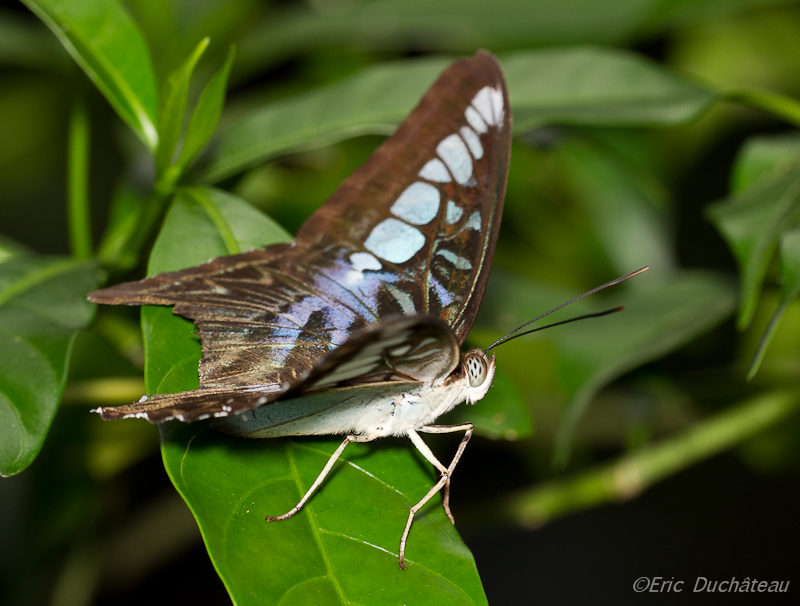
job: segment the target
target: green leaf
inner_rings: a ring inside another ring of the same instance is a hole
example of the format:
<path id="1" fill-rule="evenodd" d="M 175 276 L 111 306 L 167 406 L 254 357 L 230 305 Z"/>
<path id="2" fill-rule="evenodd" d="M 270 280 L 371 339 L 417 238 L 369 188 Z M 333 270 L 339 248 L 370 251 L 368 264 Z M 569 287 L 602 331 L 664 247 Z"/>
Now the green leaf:
<path id="1" fill-rule="evenodd" d="M 30 252 L 25 246 L 15 241 L 0 234 L 0 264 L 16 256 Z"/>
<path id="2" fill-rule="evenodd" d="M 57 42 L 48 31 L 40 22 L 33 22 L 19 14 L 8 11 L 0 11 L 0 65 L 21 66 L 28 68 L 49 68 L 64 72 L 70 63 L 69 59 Z"/>
<path id="3" fill-rule="evenodd" d="M 494 439 L 516 440 L 530 437 L 533 433 L 533 419 L 528 404 L 520 391 L 502 368 L 496 368 L 495 375 L 491 388 L 483 399 L 473 406 L 459 405 L 451 412 L 436 421 L 440 424 L 450 424 L 473 423 L 475 434 Z"/>
<path id="4" fill-rule="evenodd" d="M 100 278 L 94 263 L 21 255 L 0 264 L 0 476 L 11 476 L 24 470 L 37 456 L 55 414 L 64 389 L 72 345 L 79 331 L 91 321 L 95 307 L 86 301 L 86 294 L 97 287 Z"/>
<path id="5" fill-rule="evenodd" d="M 727 242 L 737 261 L 741 275 L 741 289 L 738 325 L 740 329 L 746 329 L 753 317 L 762 283 L 771 259 L 782 234 L 796 225 L 800 219 L 800 170 L 770 179 L 760 179 L 750 188 L 726 201 L 709 208 L 708 215 Z"/>
<path id="6" fill-rule="evenodd" d="M 137 134 L 152 152 L 157 148 L 158 134 L 156 127 L 157 91 L 149 53 L 143 36 L 125 8 L 119 2 L 106 0 L 83 0 L 77 3 L 66 0 L 22 0 L 52 30 L 62 44 L 105 96 L 119 115 Z"/>
<path id="7" fill-rule="evenodd" d="M 625 373 L 674 351 L 720 323 L 731 314 L 735 307 L 735 290 L 729 282 L 718 275 L 710 273 L 681 272 L 673 274 L 667 279 L 614 297 L 624 303 L 624 312 L 577 325 L 563 326 L 557 337 L 558 365 L 562 383 L 570 400 L 569 410 L 559 432 L 555 455 L 556 462 L 562 465 L 566 464 L 575 430 L 590 401 L 601 388 Z"/>
<path id="8" fill-rule="evenodd" d="M 369 133 L 390 134 L 408 112 L 412 109 L 426 89 L 450 62 L 442 59 L 426 59 L 372 67 L 341 83 L 295 98 L 280 101 L 244 116 L 222 132 L 216 157 L 203 174 L 203 181 L 213 182 L 267 159 L 290 152 L 332 144 L 343 139 Z"/>
<path id="9" fill-rule="evenodd" d="M 210 42 L 209 38 L 204 38 L 196 47 L 183 64 L 168 77 L 159 110 L 159 128 L 160 136 L 158 149 L 156 155 L 156 161 L 159 174 L 163 173 L 172 161 L 173 155 L 182 131 L 190 82 L 195 66 Z"/>
<path id="10" fill-rule="evenodd" d="M 503 66 L 506 73 L 514 115 L 515 131 L 519 132 L 546 124 L 559 123 L 613 126 L 671 126 L 691 121 L 708 109 L 719 98 L 715 93 L 667 71 L 638 55 L 620 50 L 589 47 L 520 52 L 503 57 Z"/>
<path id="11" fill-rule="evenodd" d="M 748 371 L 747 378 L 751 379 L 755 376 L 763 360 L 766 350 L 776 331 L 781 320 L 791 305 L 800 295 L 800 227 L 796 227 L 782 234 L 780 241 L 779 252 L 781 259 L 781 276 L 783 280 L 782 288 L 783 294 L 781 303 L 773 315 L 760 341 Z"/>
<path id="12" fill-rule="evenodd" d="M 707 19 L 719 19 L 753 5 L 774 3 L 774 0 L 621 0 L 601 3 L 591 0 L 496 0 L 490 3 L 482 0 L 384 0 L 378 5 L 362 2 L 292 5 L 283 11 L 271 11 L 245 32 L 241 45 L 242 62 L 236 69 L 246 74 L 258 73 L 282 61 L 321 48 L 363 48 L 404 52 L 411 43 L 414 47 L 447 52 L 466 52 L 479 48 L 497 49 L 518 46 L 527 48 L 587 43 L 621 45 L 678 24 L 684 25 Z"/>
<path id="13" fill-rule="evenodd" d="M 224 103 L 228 77 L 235 57 L 235 49 L 232 45 L 228 54 L 225 64 L 214 75 L 203 90 L 195 108 L 189 124 L 179 158 L 176 165 L 181 172 L 201 150 L 214 132 L 219 121 Z"/>
<path id="14" fill-rule="evenodd" d="M 689 121 L 707 109 L 716 99 L 715 95 L 678 77 L 631 53 L 589 47 L 520 52 L 503 58 L 514 113 L 515 131 L 519 132 L 548 123 L 615 125 L 673 125 Z M 240 118 L 222 133 L 218 153 L 202 176 L 205 181 L 213 182 L 280 154 L 327 145 L 362 134 L 389 134 L 415 106 L 427 88 L 452 61 L 440 59 L 426 59 L 374 66 L 342 82 L 293 99 L 284 100 L 254 111 Z"/>
<path id="15" fill-rule="evenodd" d="M 741 193 L 754 186 L 761 181 L 800 171 L 800 136 L 794 133 L 775 136 L 759 136 L 753 137 L 746 141 L 737 157 L 732 174 L 731 185 L 731 190 L 736 193 Z"/>
<path id="16" fill-rule="evenodd" d="M 737 195 L 730 202 L 711 208 L 711 216 L 733 250 L 742 271 L 742 306 L 740 310 L 740 329 L 749 324 L 754 314 L 762 282 L 773 253 L 777 246 L 781 262 L 780 272 L 782 282 L 783 298 L 763 334 L 748 370 L 748 378 L 753 379 L 782 318 L 800 292 L 800 244 L 798 227 L 794 226 L 799 219 L 797 182 L 800 178 L 800 137 L 794 133 L 781 135 L 753 137 L 744 144 L 738 156 L 732 173 L 731 188 Z M 752 208 L 737 208 L 737 204 L 745 204 L 750 197 Z"/>
<path id="17" fill-rule="evenodd" d="M 643 264 L 643 261 L 662 272 L 672 269 L 676 264 L 672 247 L 673 236 L 665 205 L 666 189 L 648 170 L 644 170 L 609 150 L 601 141 L 575 136 L 559 145 L 558 154 L 563 172 L 563 180 L 588 214 L 595 232 L 613 268 L 622 275 Z M 634 280 L 629 284 L 634 287 L 644 283 Z"/>
<path id="18" fill-rule="evenodd" d="M 250 440 L 227 437 L 199 423 L 186 426 L 173 422 L 161 426 L 162 452 L 168 474 L 196 517 L 214 565 L 236 604 L 291 603 L 371 603 L 378 594 L 382 603 L 416 603 L 436 600 L 450 604 L 486 604 L 474 561 L 437 502 L 430 505 L 415 523 L 408 546 L 409 570 L 399 571 L 396 554 L 409 507 L 424 495 L 435 479 L 429 465 L 404 443 L 352 444 L 323 487 L 298 515 L 284 522 L 267 523 L 263 516 L 280 514 L 292 507 L 321 470 L 340 439 L 280 439 Z M 229 194 L 206 188 L 179 190 L 153 250 L 149 268 L 150 274 L 187 267 L 221 255 L 289 239 L 288 235 L 260 213 Z M 190 323 L 172 315 L 168 308 L 144 308 L 143 319 L 147 356 L 146 381 L 149 393 L 196 388 L 199 347 Z"/>
<path id="19" fill-rule="evenodd" d="M 112 267 L 128 270 L 136 266 L 138 259 L 138 250 L 131 250 L 131 242 L 137 238 L 141 217 L 145 213 L 147 201 L 145 196 L 129 183 L 123 181 L 117 185 L 111 200 L 108 222 L 98 249 L 97 255 L 103 267 Z"/>

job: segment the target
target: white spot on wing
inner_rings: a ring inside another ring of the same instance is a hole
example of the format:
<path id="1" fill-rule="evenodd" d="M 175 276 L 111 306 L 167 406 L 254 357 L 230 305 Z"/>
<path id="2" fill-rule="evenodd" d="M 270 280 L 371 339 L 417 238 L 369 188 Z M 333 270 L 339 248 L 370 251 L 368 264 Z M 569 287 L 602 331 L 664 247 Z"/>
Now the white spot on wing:
<path id="1" fill-rule="evenodd" d="M 492 88 L 490 91 L 490 98 L 492 105 L 494 119 L 496 125 L 501 126 L 503 121 L 504 111 L 504 104 L 502 92 L 501 90 Z"/>
<path id="2" fill-rule="evenodd" d="M 479 136 L 475 132 L 475 131 L 468 127 L 462 127 L 459 132 L 469 148 L 470 151 L 475 159 L 480 159 L 483 155 L 483 148 L 481 144 Z"/>
<path id="3" fill-rule="evenodd" d="M 381 222 L 374 228 L 364 243 L 365 248 L 380 258 L 392 263 L 404 263 L 413 257 L 425 244 L 425 236 L 417 229 L 398 220 L 390 218 Z"/>
<path id="4" fill-rule="evenodd" d="M 477 133 L 482 134 L 487 132 L 488 128 L 486 123 L 474 107 L 468 106 L 465 112 L 465 116 L 470 125 Z"/>
<path id="5" fill-rule="evenodd" d="M 392 284 L 386 284 L 385 286 L 400 306 L 404 314 L 409 315 L 414 315 L 417 311 L 411 296 L 400 288 Z"/>
<path id="6" fill-rule="evenodd" d="M 440 197 L 439 191 L 435 186 L 421 182 L 414 182 L 402 192 L 390 209 L 393 214 L 410 223 L 417 225 L 425 225 L 438 215 Z"/>
<path id="7" fill-rule="evenodd" d="M 379 270 L 382 266 L 380 262 L 371 254 L 363 252 L 352 253 L 350 257 L 350 262 L 352 263 L 355 270 L 360 272 L 366 270 Z"/>
<path id="8" fill-rule="evenodd" d="M 479 91 L 472 100 L 472 104 L 476 109 L 485 122 L 489 125 L 495 125 L 496 121 L 492 105 L 492 87 L 486 86 Z"/>
<path id="9" fill-rule="evenodd" d="M 470 217 L 465 226 L 466 229 L 473 229 L 477 231 L 481 231 L 481 219 L 479 211 L 475 211 Z"/>
<path id="10" fill-rule="evenodd" d="M 446 215 L 446 222 L 451 225 L 457 222 L 461 217 L 463 213 L 463 209 L 457 205 L 454 201 L 450 200 L 447 204 Z"/>
<path id="11" fill-rule="evenodd" d="M 455 268 L 463 270 L 468 270 L 472 269 L 472 265 L 470 261 L 456 254 L 451 251 L 444 249 L 439 249 L 436 253 L 452 263 Z"/>
<path id="12" fill-rule="evenodd" d="M 395 348 L 389 351 L 388 353 L 393 356 L 401 356 L 407 353 L 411 348 L 411 344 L 406 344 Z"/>
<path id="13" fill-rule="evenodd" d="M 430 181 L 443 183 L 450 182 L 452 179 L 444 164 L 437 158 L 430 160 L 420 171 L 418 175 Z"/>
<path id="14" fill-rule="evenodd" d="M 463 185 L 467 183 L 472 175 L 473 170 L 471 157 L 463 140 L 457 134 L 453 134 L 442 140 L 437 146 L 436 151 L 450 170 L 457 182 Z"/>

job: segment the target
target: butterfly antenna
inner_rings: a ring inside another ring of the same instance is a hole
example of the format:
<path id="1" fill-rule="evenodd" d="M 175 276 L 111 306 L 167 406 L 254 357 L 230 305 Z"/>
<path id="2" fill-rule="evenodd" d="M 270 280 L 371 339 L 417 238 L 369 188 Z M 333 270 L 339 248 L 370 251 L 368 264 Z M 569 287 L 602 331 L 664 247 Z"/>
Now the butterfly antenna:
<path id="1" fill-rule="evenodd" d="M 599 317 L 622 311 L 625 307 L 619 307 L 593 314 L 589 314 L 573 318 L 530 330 L 520 334 L 514 334 L 531 324 L 577 301 L 606 288 L 621 283 L 648 270 L 650 266 L 646 266 L 638 270 L 594 288 L 548 311 L 525 323 L 516 328 L 486 348 L 486 352 L 512 339 L 548 328 L 584 319 L 590 318 Z"/>

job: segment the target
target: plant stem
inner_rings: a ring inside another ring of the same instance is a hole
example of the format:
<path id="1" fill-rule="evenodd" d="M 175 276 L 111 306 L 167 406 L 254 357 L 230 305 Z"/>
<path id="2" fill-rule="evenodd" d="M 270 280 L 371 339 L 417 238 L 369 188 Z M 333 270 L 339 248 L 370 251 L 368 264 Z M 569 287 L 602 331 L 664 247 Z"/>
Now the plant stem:
<path id="1" fill-rule="evenodd" d="M 800 126 L 800 102 L 792 98 L 775 93 L 756 91 L 738 91 L 726 94 L 725 99 L 731 102 L 741 104 L 753 108 L 768 112 L 796 126 Z"/>
<path id="2" fill-rule="evenodd" d="M 565 514 L 606 503 L 623 501 L 634 497 L 653 484 L 688 467 L 693 464 L 736 445 L 776 424 L 800 410 L 800 392 L 771 392 L 757 397 L 715 416 L 676 436 L 657 444 L 644 447 L 611 463 L 566 479 L 552 481 L 505 499 L 496 510 L 501 519 L 529 527 L 537 527 Z"/>
<path id="3" fill-rule="evenodd" d="M 89 207 L 89 139 L 90 127 L 84 96 L 80 95 L 73 104 L 70 115 L 68 142 L 67 194 L 69 220 L 70 242 L 72 256 L 79 260 L 84 260 L 92 257 L 91 225 Z"/>

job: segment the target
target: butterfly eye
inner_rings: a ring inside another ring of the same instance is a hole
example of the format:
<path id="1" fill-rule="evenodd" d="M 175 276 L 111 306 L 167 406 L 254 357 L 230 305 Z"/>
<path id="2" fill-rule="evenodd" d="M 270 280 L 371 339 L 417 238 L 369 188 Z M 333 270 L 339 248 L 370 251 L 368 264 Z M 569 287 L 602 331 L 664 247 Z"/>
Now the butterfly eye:
<path id="1" fill-rule="evenodd" d="M 467 372 L 471 388 L 472 387 L 477 387 L 483 384 L 487 376 L 487 365 L 486 361 L 482 355 L 469 355 L 466 360 Z"/>

